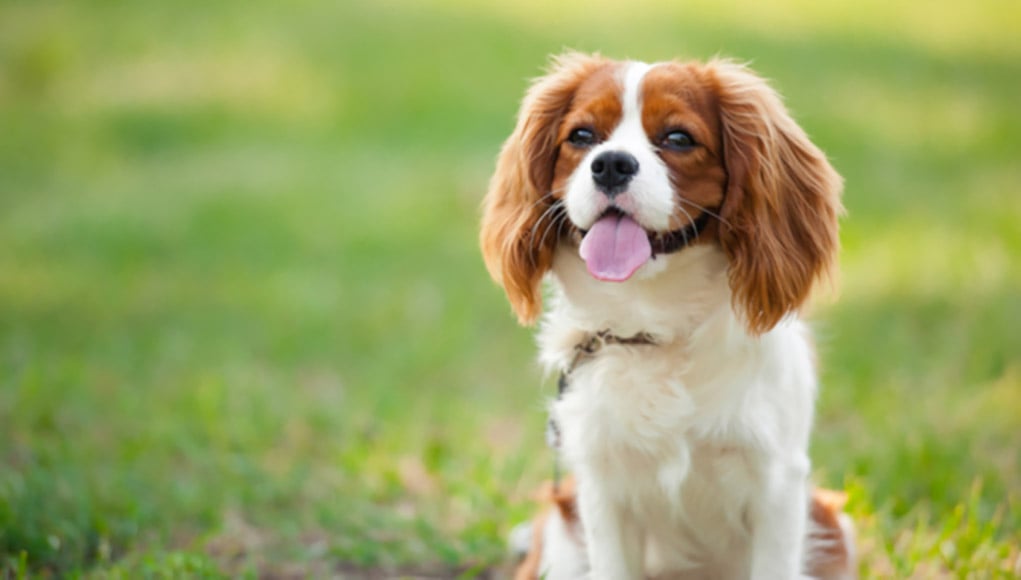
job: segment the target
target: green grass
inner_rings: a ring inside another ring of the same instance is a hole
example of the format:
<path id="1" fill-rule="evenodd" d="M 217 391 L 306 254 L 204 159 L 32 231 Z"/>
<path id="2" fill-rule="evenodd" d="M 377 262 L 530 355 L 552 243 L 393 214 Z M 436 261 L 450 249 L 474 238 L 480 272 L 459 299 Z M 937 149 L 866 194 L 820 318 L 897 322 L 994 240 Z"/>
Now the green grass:
<path id="1" fill-rule="evenodd" d="M 351 3 L 45 2 L 7 0 L 0 13 L 0 576 L 77 574 L 116 577 L 233 574 L 353 574 L 360 569 L 477 571 L 501 561 L 505 533 L 533 510 L 528 496 L 551 468 L 542 442 L 543 396 L 529 332 L 515 328 L 502 294 L 488 281 L 475 245 L 478 207 L 499 143 L 509 133 L 526 78 L 537 75 L 548 54 L 568 47 L 647 59 L 725 55 L 749 61 L 780 88 L 797 117 L 847 179 L 841 295 L 816 309 L 824 383 L 812 453 L 818 482 L 848 489 L 862 544 L 864 577 L 1008 577 L 1017 572 L 1021 530 L 1021 67 L 1020 8 L 1013 1 L 824 4 L 799 0 L 761 4 L 639 2 L 625 14 L 619 4 L 521 2 L 487 6 L 468 1 Z"/>

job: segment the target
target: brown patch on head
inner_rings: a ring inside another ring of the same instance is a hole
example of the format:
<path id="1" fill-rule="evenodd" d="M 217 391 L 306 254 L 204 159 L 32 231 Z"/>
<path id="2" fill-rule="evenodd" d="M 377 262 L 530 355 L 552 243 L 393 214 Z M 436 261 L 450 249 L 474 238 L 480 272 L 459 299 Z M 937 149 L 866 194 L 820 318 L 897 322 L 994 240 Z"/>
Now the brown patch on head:
<path id="1" fill-rule="evenodd" d="M 560 131 L 566 116 L 575 110 L 574 104 L 581 87 L 593 86 L 582 95 L 598 95 L 607 71 L 615 66 L 613 62 L 600 57 L 571 53 L 554 59 L 552 70 L 533 84 L 523 102 L 515 130 L 504 144 L 485 200 L 480 241 L 485 262 L 492 277 L 503 286 L 513 309 L 523 324 L 531 324 L 537 317 L 541 308 L 540 284 L 542 277 L 550 268 L 557 239 L 556 230 L 550 235 L 552 220 L 560 217 L 553 205 L 558 201 L 552 194 L 555 167 L 559 171 L 563 137 Z M 599 99 L 587 97 L 584 102 L 604 112 L 608 107 L 598 108 Z"/>
<path id="2" fill-rule="evenodd" d="M 699 235 L 699 243 L 718 242 L 729 258 L 729 279 L 735 305 L 743 314 L 750 332 L 757 334 L 771 330 L 784 316 L 801 308 L 816 280 L 829 274 L 838 249 L 837 220 L 842 210 L 839 198 L 843 183 L 824 156 L 786 112 L 778 95 L 760 78 L 742 66 L 716 60 L 705 65 L 694 63 L 666 63 L 653 66 L 643 80 L 643 125 L 651 143 L 657 146 L 660 158 L 667 164 L 676 193 L 676 211 L 671 221 L 681 227 L 709 212 L 708 224 Z M 676 129 L 690 134 L 697 146 L 679 152 L 662 146 L 665 134 Z"/>
<path id="3" fill-rule="evenodd" d="M 558 149 L 552 183 L 553 196 L 561 200 L 566 192 L 567 182 L 589 152 L 589 148 L 582 148 L 571 144 L 567 139 L 574 129 L 586 129 L 593 132 L 596 142 L 605 141 L 616 128 L 622 118 L 622 108 L 621 95 L 623 89 L 620 79 L 621 63 L 611 63 L 596 71 L 581 84 L 576 91 L 569 110 L 560 124 L 557 137 Z"/>
<path id="4" fill-rule="evenodd" d="M 658 149 L 659 156 L 667 166 L 675 192 L 675 210 L 669 229 L 673 230 L 686 226 L 706 212 L 717 213 L 723 201 L 726 182 L 718 110 L 715 96 L 707 82 L 707 71 L 699 64 L 670 62 L 652 66 L 642 81 L 642 124 L 651 143 L 658 146 L 666 135 L 674 131 L 683 131 L 692 137 L 697 146 L 685 151 L 677 151 L 662 147 Z M 717 220 L 711 220 L 705 230 L 699 232 L 698 241 L 702 243 L 715 239 Z"/>
<path id="5" fill-rule="evenodd" d="M 743 314 L 749 331 L 756 334 L 768 331 L 789 313 L 799 310 L 817 279 L 828 275 L 838 251 L 837 220 L 842 210 L 839 198 L 843 183 L 824 156 L 786 112 L 778 95 L 760 78 L 742 66 L 716 60 L 705 65 L 694 63 L 666 63 L 653 66 L 642 81 L 643 123 L 646 134 L 669 169 L 676 194 L 676 211 L 671 221 L 681 227 L 709 212 L 708 224 L 699 235 L 699 243 L 718 242 L 729 258 L 729 279 L 734 302 Z M 663 146 L 666 132 L 682 130 L 693 138 L 697 146 L 679 152 Z"/>

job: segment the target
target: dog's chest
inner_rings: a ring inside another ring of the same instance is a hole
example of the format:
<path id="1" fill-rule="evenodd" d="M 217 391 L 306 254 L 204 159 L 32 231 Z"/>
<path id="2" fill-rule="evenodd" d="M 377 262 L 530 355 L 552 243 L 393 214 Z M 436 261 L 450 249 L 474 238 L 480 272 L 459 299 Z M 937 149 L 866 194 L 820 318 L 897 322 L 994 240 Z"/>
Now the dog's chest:
<path id="1" fill-rule="evenodd" d="M 736 449 L 746 439 L 755 435 L 742 432 L 755 422 L 743 420 L 747 398 L 727 396 L 726 386 L 694 384 L 690 366 L 685 360 L 683 350 L 649 346 L 607 348 L 596 357 L 577 368 L 567 379 L 567 389 L 552 410 L 562 432 L 563 453 L 570 463 L 604 471 L 601 476 L 632 481 L 635 474 L 655 480 L 658 488 L 676 491 L 694 467 L 700 467 L 708 474 L 715 471 L 717 459 L 729 465 L 733 457 L 715 458 L 712 451 L 719 448 Z"/>
<path id="2" fill-rule="evenodd" d="M 747 528 L 745 513 L 760 470 L 746 444 L 754 438 L 754 422 L 741 416 L 748 412 L 743 397 L 721 396 L 721 385 L 692 385 L 691 372 L 680 352 L 651 353 L 649 348 L 631 347 L 608 350 L 579 368 L 570 378 L 568 389 L 552 409 L 562 432 L 562 453 L 583 480 L 597 477 L 601 491 L 615 496 L 611 500 L 630 506 L 634 517 L 641 522 L 646 536 L 650 570 L 675 570 L 699 567 L 709 562 L 726 562 L 725 553 L 737 554 L 746 550 Z"/>

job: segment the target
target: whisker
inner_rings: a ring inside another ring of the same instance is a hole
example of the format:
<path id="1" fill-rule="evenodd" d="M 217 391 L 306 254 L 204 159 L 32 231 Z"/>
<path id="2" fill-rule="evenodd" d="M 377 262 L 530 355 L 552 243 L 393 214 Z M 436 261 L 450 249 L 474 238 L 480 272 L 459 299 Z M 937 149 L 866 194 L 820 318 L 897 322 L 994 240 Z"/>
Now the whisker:
<path id="1" fill-rule="evenodd" d="M 531 204 L 529 206 L 529 210 L 540 204 L 546 201 L 553 199 L 555 194 L 562 193 L 566 190 L 566 186 L 560 188 L 552 189 L 537 199 Z"/>
<path id="2" fill-rule="evenodd" d="M 551 217 L 556 215 L 556 211 L 559 205 L 559 202 L 555 202 L 548 207 L 544 211 L 532 226 L 529 237 L 528 246 L 530 248 L 535 248 L 534 241 L 535 243 L 535 236 L 540 226 L 547 217 Z M 541 239 L 540 244 L 541 246 Z"/>
<path id="3" fill-rule="evenodd" d="M 733 228 L 732 224 L 718 214 L 712 211 L 707 208 L 687 199 L 682 196 L 678 196 L 678 198 L 681 202 L 686 203 L 715 218 L 732 230 Z"/>
<path id="4" fill-rule="evenodd" d="M 554 192 L 552 191 L 541 196 L 534 202 L 529 206 L 529 210 L 540 204 L 552 198 Z"/>
<path id="5" fill-rule="evenodd" d="M 540 239 L 539 245 L 540 247 L 545 243 L 546 237 L 552 229 L 554 225 L 560 224 L 566 214 L 562 212 L 558 212 L 546 227 Z M 556 203 L 550 208 L 559 210 L 561 207 L 561 203 Z M 559 231 L 559 227 L 558 225 L 557 231 Z"/>
<path id="6" fill-rule="evenodd" d="M 558 213 L 558 216 L 552 220 L 545 230 L 541 239 L 540 240 L 540 246 L 545 245 L 546 236 L 552 231 L 554 231 L 554 226 L 557 226 L 556 230 L 560 230 L 558 225 L 562 222 Z"/>
<path id="7" fill-rule="evenodd" d="M 694 230 L 694 235 L 697 236 L 698 232 L 697 227 L 694 219 L 687 210 L 680 206 L 678 208 L 688 219 Z M 685 227 L 680 230 L 682 235 L 686 246 L 689 242 L 687 232 L 688 227 Z"/>
<path id="8" fill-rule="evenodd" d="M 679 229 L 685 225 L 680 223 L 681 218 L 675 213 L 671 213 L 668 218 L 668 222 L 666 228 L 666 233 L 668 233 Z M 676 220 L 677 224 L 677 227 L 672 226 Z"/>
<path id="9" fill-rule="evenodd" d="M 531 204 L 528 209 L 530 210 L 549 200 L 553 200 L 538 218 L 530 229 L 529 237 L 527 246 L 531 249 L 541 247 L 552 226 L 556 224 L 559 220 L 558 210 L 562 209 L 563 201 L 555 198 L 553 195 L 564 192 L 567 186 L 553 189 L 541 196 Z M 535 236 L 546 219 L 552 217 L 546 227 L 543 234 L 540 238 L 539 244 L 535 245 Z M 535 257 L 534 252 L 529 252 L 529 259 L 530 263 L 534 268 L 535 264 Z"/>
<path id="10" fill-rule="evenodd" d="M 565 211 L 560 214 L 559 224 L 557 228 L 557 233 L 558 239 L 562 237 L 566 234 L 565 227 L 569 228 L 571 223 Z"/>

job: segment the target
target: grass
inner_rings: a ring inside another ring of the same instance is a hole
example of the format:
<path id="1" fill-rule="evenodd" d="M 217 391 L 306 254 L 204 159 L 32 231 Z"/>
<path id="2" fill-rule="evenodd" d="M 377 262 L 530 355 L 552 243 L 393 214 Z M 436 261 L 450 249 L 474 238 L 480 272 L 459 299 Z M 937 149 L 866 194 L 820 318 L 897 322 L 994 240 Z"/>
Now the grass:
<path id="1" fill-rule="evenodd" d="M 563 46 L 639 58 L 731 56 L 750 61 L 786 94 L 789 106 L 847 179 L 842 293 L 815 310 L 825 380 L 812 452 L 819 483 L 848 489 L 862 541 L 862 576 L 983 578 L 1016 576 L 1021 542 L 1021 147 L 1019 7 L 1010 1 L 828 4 L 786 0 L 777 5 L 639 2 L 626 15 L 614 4 L 523 2 L 487 5 L 461 1 L 356 3 L 36 2 L 10 0 L 0 7 L 0 576 L 358 575 L 366 570 L 473 575 L 503 560 L 505 532 L 531 513 L 530 492 L 550 472 L 542 441 L 542 404 L 553 386 L 540 385 L 529 332 L 515 328 L 502 295 L 487 279 L 475 246 L 478 207 L 499 143 L 509 132 L 525 80 Z"/>

